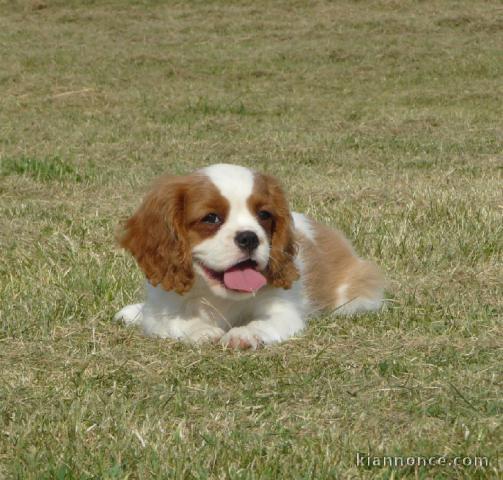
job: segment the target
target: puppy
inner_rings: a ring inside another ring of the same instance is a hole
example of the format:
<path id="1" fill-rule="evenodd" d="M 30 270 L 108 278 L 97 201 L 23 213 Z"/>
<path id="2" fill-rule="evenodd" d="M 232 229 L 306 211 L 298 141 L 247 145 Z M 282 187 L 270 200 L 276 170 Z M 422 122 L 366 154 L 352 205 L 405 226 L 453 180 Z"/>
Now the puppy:
<path id="1" fill-rule="evenodd" d="M 163 176 L 154 185 L 135 214 L 126 221 L 118 236 L 119 244 L 133 255 L 147 278 L 145 303 L 126 306 L 114 317 L 128 324 L 139 324 L 146 334 L 195 342 L 211 341 L 235 348 L 255 348 L 260 345 L 284 341 L 304 329 L 308 315 L 321 311 L 351 314 L 379 309 L 383 301 L 383 279 L 374 265 L 359 258 L 348 241 L 339 232 L 319 224 L 299 213 L 291 213 L 281 186 L 275 178 L 236 165 L 216 164 L 186 176 Z"/>

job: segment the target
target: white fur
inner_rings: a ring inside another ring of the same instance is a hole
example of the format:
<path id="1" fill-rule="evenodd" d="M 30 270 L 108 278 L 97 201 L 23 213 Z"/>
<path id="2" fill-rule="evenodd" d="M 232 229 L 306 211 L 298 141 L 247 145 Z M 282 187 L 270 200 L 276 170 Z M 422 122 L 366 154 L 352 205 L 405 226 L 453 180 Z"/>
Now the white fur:
<path id="1" fill-rule="evenodd" d="M 311 241 L 315 241 L 315 236 L 311 221 L 304 215 L 300 213 L 296 212 L 292 212 L 292 216 L 294 223 L 295 228 Z"/>
<path id="2" fill-rule="evenodd" d="M 207 175 L 225 198 L 229 201 L 231 207 L 227 219 L 216 235 L 198 244 L 192 251 L 193 258 L 212 269 L 222 271 L 248 258 L 237 246 L 234 241 L 236 233 L 242 231 L 252 231 L 258 236 L 260 244 L 251 257 L 258 265 L 259 269 L 263 270 L 267 266 L 270 249 L 266 233 L 247 206 L 247 200 L 252 193 L 254 181 L 252 172 L 244 167 L 224 164 L 218 164 L 204 169 L 200 172 Z M 224 288 L 219 282 L 208 283 L 209 288 L 218 295 L 226 298 L 239 300 L 252 295 L 250 294 L 233 292 Z M 201 268 L 196 262 L 195 269 L 200 275 L 205 276 Z"/>
<path id="3" fill-rule="evenodd" d="M 241 261 L 244 253 L 233 243 L 236 232 L 246 230 L 255 232 L 261 242 L 252 258 L 264 269 L 268 262 L 270 249 L 266 233 L 247 206 L 247 200 L 253 189 L 253 173 L 244 167 L 219 164 L 200 171 L 209 177 L 229 203 L 231 208 L 227 219 L 215 236 L 200 243 L 193 250 L 194 268 L 197 275 L 195 283 L 189 292 L 182 296 L 146 283 L 146 303 L 126 306 L 114 318 L 129 324 L 141 325 L 145 333 L 149 335 L 174 338 L 197 343 L 204 341 L 220 341 L 223 345 L 256 347 L 260 344 L 270 344 L 282 341 L 298 333 L 305 327 L 306 317 L 311 309 L 301 281 L 295 282 L 290 290 L 275 288 L 267 285 L 255 293 L 241 293 L 229 291 L 218 282 L 208 278 L 199 265 L 200 261 L 210 268 L 221 271 Z M 309 220 L 301 214 L 293 213 L 294 225 L 308 238 L 314 241 L 314 234 Z M 349 308 L 349 304 L 340 307 L 350 313 L 364 309 L 376 309 L 379 304 L 361 300 Z M 303 263 L 301 251 L 295 260 L 302 277 Z M 344 285 L 340 293 L 344 296 Z"/>
<path id="4" fill-rule="evenodd" d="M 338 304 L 333 313 L 344 315 L 353 315 L 367 311 L 371 311 L 378 310 L 382 304 L 382 291 L 377 291 L 375 297 L 371 298 L 364 297 L 348 298 L 347 293 L 349 286 L 348 284 L 342 284 L 337 290 L 339 300 Z"/>
<path id="5" fill-rule="evenodd" d="M 268 344 L 283 341 L 303 329 L 305 325 L 304 319 L 307 309 L 299 300 L 302 296 L 300 281 L 296 282 L 291 290 L 277 289 L 267 286 L 258 291 L 255 296 L 251 295 L 239 301 L 225 299 L 209 291 L 202 277 L 198 277 L 192 290 L 183 297 L 173 292 L 168 292 L 160 287 L 152 287 L 147 281 L 146 286 L 147 299 L 144 304 L 131 305 L 124 308 L 115 316 L 115 320 L 121 320 L 128 324 L 141 325 L 145 334 L 165 338 L 169 337 L 196 343 L 206 340 L 220 340 L 224 344 L 229 344 L 232 339 L 256 339 L 249 342 L 252 349 L 260 343 Z"/>

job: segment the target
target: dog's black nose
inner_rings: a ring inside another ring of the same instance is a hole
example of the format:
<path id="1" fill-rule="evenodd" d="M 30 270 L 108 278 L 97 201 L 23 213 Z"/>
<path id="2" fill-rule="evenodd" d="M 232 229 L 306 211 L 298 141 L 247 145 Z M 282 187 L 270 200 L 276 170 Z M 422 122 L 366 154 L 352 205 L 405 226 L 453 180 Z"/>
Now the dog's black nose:
<path id="1" fill-rule="evenodd" d="M 237 233 L 234 240 L 238 247 L 249 252 L 251 252 L 257 248 L 259 244 L 259 240 L 257 235 L 251 231 L 243 231 Z"/>

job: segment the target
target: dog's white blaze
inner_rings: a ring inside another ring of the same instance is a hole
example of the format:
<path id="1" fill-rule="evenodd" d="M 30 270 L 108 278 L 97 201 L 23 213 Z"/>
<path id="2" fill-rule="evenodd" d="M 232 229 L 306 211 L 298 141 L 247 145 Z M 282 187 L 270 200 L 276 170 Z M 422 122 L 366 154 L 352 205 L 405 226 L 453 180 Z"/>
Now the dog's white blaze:
<path id="1" fill-rule="evenodd" d="M 216 235 L 225 241 L 232 241 L 236 233 L 240 231 L 250 230 L 256 233 L 261 241 L 265 241 L 265 235 L 257 220 L 248 207 L 247 202 L 253 191 L 254 181 L 253 172 L 244 167 L 227 164 L 218 164 L 203 169 L 202 172 L 207 175 L 218 189 L 222 196 L 228 199 L 231 208 L 227 219 L 222 229 L 222 234 Z"/>
<path id="2" fill-rule="evenodd" d="M 254 181 L 253 172 L 246 168 L 240 166 L 228 164 L 217 164 L 205 168 L 201 170 L 204 174 L 208 176 L 219 190 L 222 195 L 228 199 L 233 206 L 235 201 L 241 202 L 249 197 L 253 190 Z"/>

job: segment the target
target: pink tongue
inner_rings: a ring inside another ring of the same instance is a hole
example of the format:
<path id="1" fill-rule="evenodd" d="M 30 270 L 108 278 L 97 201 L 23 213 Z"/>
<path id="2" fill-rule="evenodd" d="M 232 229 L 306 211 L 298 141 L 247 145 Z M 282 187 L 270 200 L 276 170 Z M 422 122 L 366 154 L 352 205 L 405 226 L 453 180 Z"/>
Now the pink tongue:
<path id="1" fill-rule="evenodd" d="M 265 285 L 267 281 L 265 277 L 254 269 L 250 267 L 241 267 L 237 266 L 225 271 L 223 279 L 225 286 L 230 289 L 246 292 L 255 292 Z"/>

